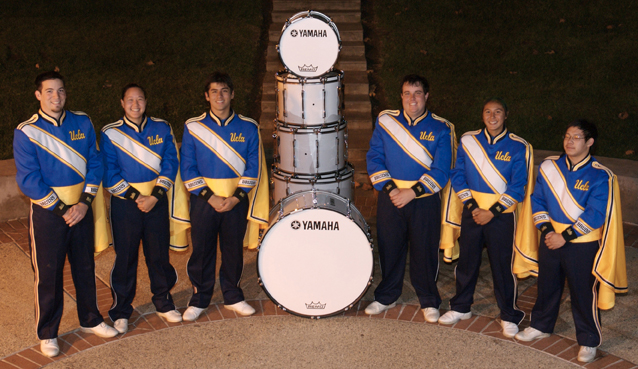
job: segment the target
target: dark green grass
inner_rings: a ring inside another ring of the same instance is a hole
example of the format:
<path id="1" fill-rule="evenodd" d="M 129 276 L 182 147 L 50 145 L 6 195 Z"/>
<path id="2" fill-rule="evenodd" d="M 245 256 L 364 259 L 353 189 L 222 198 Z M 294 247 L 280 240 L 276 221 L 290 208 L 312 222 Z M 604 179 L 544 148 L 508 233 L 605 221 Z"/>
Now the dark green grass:
<path id="1" fill-rule="evenodd" d="M 632 0 L 556 1 L 541 0 L 519 1 L 376 1 L 373 7 L 373 19 L 368 19 L 368 27 L 376 27 L 381 64 L 374 69 L 389 106 L 380 109 L 400 107 L 399 92 L 400 77 L 411 72 L 426 75 L 431 85 L 429 108 L 455 124 L 457 135 L 483 127 L 481 116 L 482 101 L 491 96 L 501 96 L 510 106 L 509 128 L 533 144 L 536 149 L 562 150 L 562 135 L 567 124 L 577 118 L 584 118 L 597 123 L 600 133 L 598 155 L 638 160 L 638 75 L 637 71 L 638 49 L 638 3 Z M 623 111 L 630 115 L 625 120 L 618 117 Z M 626 155 L 627 150 L 633 150 L 634 154 Z"/>
<path id="2" fill-rule="evenodd" d="M 221 0 L 165 1 L 138 0 L 60 1 L 4 0 L 0 14 L 0 78 L 3 90 L 0 102 L 0 160 L 12 157 L 13 129 L 37 111 L 39 104 L 35 98 L 33 81 L 38 73 L 58 67 L 67 80 L 67 109 L 84 111 L 91 117 L 96 129 L 121 117 L 120 92 L 125 83 L 136 82 L 145 87 L 148 95 L 147 114 L 168 120 L 172 125 L 177 139 L 181 140 L 184 120 L 205 112 L 207 106 L 203 94 L 203 84 L 207 75 L 218 69 L 230 72 L 235 84 L 234 108 L 237 112 L 254 117 L 260 112 L 260 94 L 259 65 L 265 49 L 262 34 L 264 0 L 225 1 Z"/>

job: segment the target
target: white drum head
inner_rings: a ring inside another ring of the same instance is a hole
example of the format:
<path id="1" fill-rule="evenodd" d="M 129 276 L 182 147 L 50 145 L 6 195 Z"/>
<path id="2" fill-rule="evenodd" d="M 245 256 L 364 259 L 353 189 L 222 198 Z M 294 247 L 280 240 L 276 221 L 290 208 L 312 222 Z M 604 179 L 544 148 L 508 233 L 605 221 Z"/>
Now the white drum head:
<path id="1" fill-rule="evenodd" d="M 295 19 L 285 25 L 279 41 L 278 50 L 283 65 L 294 74 L 303 77 L 315 77 L 320 76 L 331 70 L 337 59 L 341 46 L 341 41 L 334 25 L 325 15 L 315 12 L 311 12 L 310 16 Z M 311 16 L 313 14 L 320 17 Z"/>
<path id="2" fill-rule="evenodd" d="M 367 289 L 372 276 L 373 256 L 368 238 L 355 222 L 335 211 L 319 208 L 294 211 L 270 227 L 261 243 L 257 260 L 258 273 L 264 289 L 274 302 L 294 314 L 309 317 L 317 317 L 328 316 L 347 309 L 360 298 Z"/>

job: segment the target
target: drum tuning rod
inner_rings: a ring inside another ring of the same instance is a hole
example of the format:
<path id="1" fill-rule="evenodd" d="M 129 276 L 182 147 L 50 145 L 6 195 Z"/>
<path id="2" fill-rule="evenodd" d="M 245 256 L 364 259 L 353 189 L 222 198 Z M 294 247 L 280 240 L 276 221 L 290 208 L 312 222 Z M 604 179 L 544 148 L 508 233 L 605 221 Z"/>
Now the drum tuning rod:
<path id="1" fill-rule="evenodd" d="M 301 91 L 302 109 L 302 119 L 305 124 L 305 94 L 304 85 L 302 81 L 301 86 L 302 90 Z"/>

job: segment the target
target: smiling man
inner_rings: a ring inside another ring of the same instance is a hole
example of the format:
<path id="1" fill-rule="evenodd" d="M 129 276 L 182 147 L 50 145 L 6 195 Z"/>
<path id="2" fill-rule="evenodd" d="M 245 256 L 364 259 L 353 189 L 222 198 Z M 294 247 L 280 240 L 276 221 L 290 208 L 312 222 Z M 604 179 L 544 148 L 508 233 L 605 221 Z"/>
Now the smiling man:
<path id="1" fill-rule="evenodd" d="M 77 297 L 77 312 L 82 331 L 93 333 L 101 337 L 113 337 L 119 333 L 105 323 L 97 307 L 94 262 L 94 217 L 91 208 L 99 188 L 103 172 L 102 160 L 96 144 L 96 136 L 92 123 L 86 113 L 65 111 L 66 91 L 63 77 L 58 72 L 47 72 L 37 75 L 35 96 L 40 103 L 40 111 L 15 129 L 13 147 L 17 171 L 16 180 L 22 192 L 31 199 L 30 223 L 30 244 L 33 268 L 35 273 L 36 333 L 41 342 L 41 352 L 48 357 L 59 355 L 57 336 L 63 310 L 63 269 L 67 255 L 69 260 Z"/>
<path id="2" fill-rule="evenodd" d="M 214 72 L 205 83 L 204 95 L 211 109 L 206 113 L 186 121 L 181 150 L 181 174 L 187 189 L 191 194 L 191 216 L 193 252 L 187 267 L 189 277 L 192 283 L 194 292 L 187 309 L 183 315 L 183 320 L 194 321 L 210 303 L 213 294 L 217 249 L 217 240 L 219 236 L 222 261 L 219 276 L 225 307 L 242 315 L 252 315 L 255 311 L 245 300 L 240 284 L 243 267 L 243 247 L 247 226 L 247 219 L 260 223 L 266 223 L 268 208 L 263 152 L 258 125 L 254 120 L 237 114 L 231 108 L 231 102 L 234 97 L 233 83 L 228 73 Z M 257 201 L 254 194 L 266 192 L 266 201 Z"/>
<path id="3" fill-rule="evenodd" d="M 441 300 L 436 284 L 439 262 L 438 252 L 440 237 L 441 202 L 440 191 L 447 185 L 452 162 L 454 142 L 454 126 L 448 121 L 433 114 L 426 109 L 426 103 L 429 96 L 429 84 L 423 76 L 409 75 L 403 78 L 401 94 L 403 110 L 388 110 L 381 112 L 377 120 L 367 155 L 367 168 L 372 184 L 379 191 L 377 215 L 378 247 L 383 279 L 375 291 L 375 301 L 366 308 L 366 314 L 377 314 L 394 307 L 401 294 L 408 250 L 410 251 L 410 278 L 420 302 L 421 308 L 426 320 L 433 323 L 438 320 Z"/>

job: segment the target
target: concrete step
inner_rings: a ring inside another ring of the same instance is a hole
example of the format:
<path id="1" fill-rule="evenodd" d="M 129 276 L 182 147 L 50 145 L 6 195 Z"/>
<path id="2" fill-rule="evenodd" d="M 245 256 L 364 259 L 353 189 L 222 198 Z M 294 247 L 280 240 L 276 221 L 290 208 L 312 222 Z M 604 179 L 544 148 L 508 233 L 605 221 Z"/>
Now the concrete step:
<path id="1" fill-rule="evenodd" d="M 338 30 L 342 41 L 363 41 L 363 32 L 361 22 L 355 23 L 342 23 L 337 25 Z M 270 28 L 269 33 L 269 41 L 272 42 L 279 43 L 280 38 L 283 24 L 275 24 L 273 23 Z"/>
<path id="2" fill-rule="evenodd" d="M 298 12 L 306 10 L 316 10 L 325 14 L 331 11 L 343 10 L 352 11 L 361 11 L 361 6 L 360 1 L 346 0 L 347 1 L 331 0 L 322 0 L 318 1 L 308 0 L 291 1 L 281 0 L 273 0 L 273 12 L 291 12 L 291 16 Z"/>
<path id="3" fill-rule="evenodd" d="M 352 23 L 361 21 L 361 10 L 342 10 L 320 9 L 313 8 L 312 10 L 320 12 L 329 17 L 337 26 L 341 23 Z M 272 19 L 272 23 L 279 24 L 283 25 L 286 21 L 296 13 L 292 11 L 273 11 L 271 14 Z"/>
<path id="4" fill-rule="evenodd" d="M 339 54 L 339 58 L 344 57 L 356 57 L 365 58 L 365 47 L 363 43 L 359 41 L 346 41 L 342 43 L 342 48 Z M 270 42 L 267 49 L 267 60 L 278 59 L 280 58 L 276 49 L 276 45 L 278 44 L 278 39 L 277 42 Z"/>

